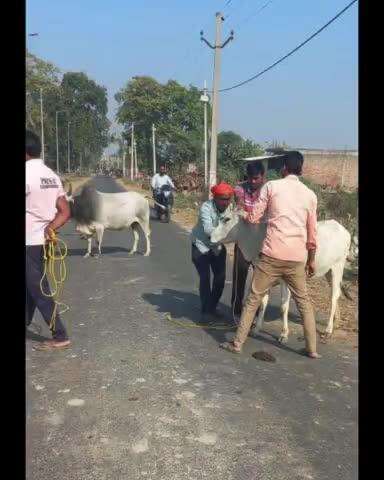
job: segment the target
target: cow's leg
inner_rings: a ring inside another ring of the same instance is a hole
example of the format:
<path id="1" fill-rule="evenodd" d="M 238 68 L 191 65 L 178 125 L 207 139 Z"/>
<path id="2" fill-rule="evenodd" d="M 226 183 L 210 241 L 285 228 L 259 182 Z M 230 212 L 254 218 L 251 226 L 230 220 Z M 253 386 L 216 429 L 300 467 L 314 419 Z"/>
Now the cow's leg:
<path id="1" fill-rule="evenodd" d="M 83 258 L 87 258 L 90 257 L 92 250 L 92 236 L 87 238 L 87 251 Z"/>
<path id="2" fill-rule="evenodd" d="M 132 249 L 127 253 L 132 254 L 133 254 L 137 251 L 137 247 L 139 239 L 138 223 L 133 223 L 131 226 L 133 232 L 134 240 Z"/>
<path id="3" fill-rule="evenodd" d="M 101 247 L 104 231 L 104 227 L 100 225 L 96 227 L 96 242 L 98 249 L 98 254 L 94 256 L 97 257 L 101 255 Z"/>
<path id="4" fill-rule="evenodd" d="M 261 301 L 260 308 L 256 319 L 256 323 L 252 330 L 252 331 L 256 333 L 260 331 L 262 329 L 264 320 L 265 311 L 268 304 L 269 298 L 269 290 L 264 296 Z"/>
<path id="5" fill-rule="evenodd" d="M 333 332 L 335 314 L 338 318 L 340 316 L 340 312 L 338 306 L 338 300 L 341 294 L 341 285 L 344 268 L 344 262 L 340 262 L 332 267 L 330 275 L 331 277 L 331 310 L 329 319 L 328 324 L 325 330 L 325 336 L 326 338 L 331 336 Z"/>
<path id="6" fill-rule="evenodd" d="M 150 227 L 149 220 L 150 214 L 148 209 L 148 214 L 146 215 L 144 220 L 139 220 L 139 223 L 145 235 L 146 241 L 146 250 L 144 254 L 144 256 L 149 256 L 151 252 L 150 237 L 151 232 Z"/>
<path id="7" fill-rule="evenodd" d="M 282 280 L 280 284 L 281 290 L 281 312 L 283 323 L 283 328 L 280 336 L 278 340 L 280 343 L 284 343 L 288 341 L 289 332 L 288 323 L 288 316 L 290 301 L 291 294 L 289 288 L 288 290 L 287 284 Z"/>

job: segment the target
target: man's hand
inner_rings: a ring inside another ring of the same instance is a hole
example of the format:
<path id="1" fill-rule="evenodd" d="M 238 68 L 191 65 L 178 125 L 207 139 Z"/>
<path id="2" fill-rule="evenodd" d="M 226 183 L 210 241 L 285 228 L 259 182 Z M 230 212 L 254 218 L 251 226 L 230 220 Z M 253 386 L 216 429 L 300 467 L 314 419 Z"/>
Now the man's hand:
<path id="1" fill-rule="evenodd" d="M 240 209 L 236 209 L 235 213 L 241 218 L 246 221 L 247 217 L 248 217 L 248 212 L 247 212 L 244 210 Z"/>
<path id="2" fill-rule="evenodd" d="M 305 268 L 306 273 L 309 278 L 314 276 L 315 272 L 315 258 L 316 250 L 314 249 L 310 249 L 312 250 L 308 250 L 308 257 L 307 262 Z"/>
<path id="3" fill-rule="evenodd" d="M 315 273 L 315 261 L 313 260 L 308 260 L 306 264 L 305 269 L 306 273 L 309 278 L 313 277 Z"/>
<path id="4" fill-rule="evenodd" d="M 48 241 L 52 241 L 55 240 L 56 234 L 55 230 L 52 228 L 51 224 L 48 224 L 44 231 L 44 235 L 46 240 Z"/>

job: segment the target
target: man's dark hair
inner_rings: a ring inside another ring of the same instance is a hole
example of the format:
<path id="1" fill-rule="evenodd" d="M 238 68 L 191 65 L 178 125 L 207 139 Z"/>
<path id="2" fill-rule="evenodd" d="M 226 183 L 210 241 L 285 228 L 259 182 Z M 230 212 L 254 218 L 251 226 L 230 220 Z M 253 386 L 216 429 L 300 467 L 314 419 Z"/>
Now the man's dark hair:
<path id="1" fill-rule="evenodd" d="M 29 130 L 26 130 L 26 152 L 30 157 L 34 158 L 38 158 L 40 157 L 42 148 L 40 138 L 33 132 Z"/>
<path id="2" fill-rule="evenodd" d="M 248 177 L 252 177 L 260 175 L 264 175 L 265 171 L 264 164 L 259 160 L 247 164 L 246 170 Z"/>
<path id="3" fill-rule="evenodd" d="M 283 167 L 285 167 L 288 173 L 291 174 L 298 175 L 302 175 L 302 171 L 303 167 L 304 159 L 303 155 L 300 152 L 296 151 L 287 151 L 289 152 L 285 152 L 283 159 Z"/>

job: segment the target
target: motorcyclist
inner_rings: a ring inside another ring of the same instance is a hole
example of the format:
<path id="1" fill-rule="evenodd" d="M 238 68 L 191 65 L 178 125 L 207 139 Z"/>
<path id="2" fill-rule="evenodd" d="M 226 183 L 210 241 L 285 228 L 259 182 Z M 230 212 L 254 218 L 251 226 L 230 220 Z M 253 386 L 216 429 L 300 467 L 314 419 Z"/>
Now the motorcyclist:
<path id="1" fill-rule="evenodd" d="M 154 199 L 158 202 L 161 196 L 161 189 L 164 185 L 168 185 L 172 190 L 176 190 L 175 186 L 172 180 L 166 173 L 166 165 L 162 164 L 159 169 L 159 173 L 155 174 L 152 178 L 151 183 L 151 185 L 153 192 Z"/>

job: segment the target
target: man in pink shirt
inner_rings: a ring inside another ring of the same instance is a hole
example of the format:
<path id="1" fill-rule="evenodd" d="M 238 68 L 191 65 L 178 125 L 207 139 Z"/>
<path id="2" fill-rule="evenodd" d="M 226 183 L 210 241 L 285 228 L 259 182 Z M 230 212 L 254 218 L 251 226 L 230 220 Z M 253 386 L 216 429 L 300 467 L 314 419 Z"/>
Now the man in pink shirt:
<path id="1" fill-rule="evenodd" d="M 255 268 L 250 292 L 244 306 L 237 331 L 232 342 L 226 342 L 220 347 L 235 353 L 240 353 L 243 344 L 247 338 L 253 319 L 264 295 L 278 278 L 282 278 L 286 281 L 291 292 L 303 321 L 304 333 L 306 344 L 306 354 L 311 358 L 319 358 L 316 349 L 316 327 L 314 315 L 306 284 L 306 274 L 313 277 L 316 248 L 317 215 L 317 196 L 299 180 L 298 176 L 302 174 L 303 157 L 299 152 L 293 151 L 285 154 L 283 161 L 282 179 L 268 182 L 261 189 L 259 198 L 255 203 L 251 213 L 244 212 L 244 220 L 251 223 L 258 223 L 265 213 L 267 217 L 267 231 L 260 255 L 260 259 Z"/>
<path id="2" fill-rule="evenodd" d="M 69 347 L 70 343 L 65 329 L 57 312 L 55 322 L 51 322 L 55 305 L 53 298 L 44 296 L 41 290 L 40 283 L 43 276 L 43 246 L 55 231 L 66 223 L 70 217 L 70 211 L 60 179 L 51 169 L 46 166 L 40 158 L 41 150 L 41 142 L 37 135 L 27 129 L 26 134 L 26 291 L 26 322 L 28 327 L 32 321 L 35 310 L 38 309 L 48 326 L 55 325 L 51 328 L 53 339 L 43 342 L 41 349 L 57 349 Z M 42 284 L 44 292 L 50 291 L 46 276 Z"/>
<path id="3" fill-rule="evenodd" d="M 246 173 L 247 171 L 247 180 L 238 185 L 234 188 L 235 196 L 235 200 L 237 207 L 248 212 L 252 212 L 255 202 L 259 199 L 260 190 L 264 183 L 265 179 L 265 169 L 262 161 L 254 161 L 247 164 Z M 231 302 L 234 319 L 238 323 L 241 314 L 243 302 L 246 280 L 251 263 L 246 261 L 241 251 L 235 243 L 234 252 L 234 260 L 232 282 L 232 295 Z"/>

